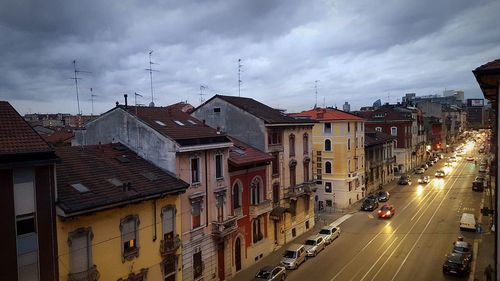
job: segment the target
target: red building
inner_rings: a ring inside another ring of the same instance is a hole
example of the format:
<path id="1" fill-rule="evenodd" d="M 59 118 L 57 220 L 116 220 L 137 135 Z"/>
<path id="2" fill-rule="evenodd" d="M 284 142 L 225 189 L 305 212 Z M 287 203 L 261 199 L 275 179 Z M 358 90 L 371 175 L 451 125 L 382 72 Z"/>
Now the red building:
<path id="1" fill-rule="evenodd" d="M 16 111 L 8 102 L 0 101 L 0 208 L 1 218 L 0 236 L 3 243 L 2 252 L 2 260 L 0 264 L 1 280 L 58 280 L 57 250 L 55 220 L 55 165 L 59 160 L 52 149 Z"/>
<path id="2" fill-rule="evenodd" d="M 269 155 L 232 137 L 230 138 L 234 145 L 230 150 L 229 161 L 229 169 L 232 195 L 231 210 L 233 215 L 237 217 L 238 232 L 235 235 L 234 239 L 232 260 L 237 272 L 242 269 L 248 267 L 273 250 L 273 244 L 274 239 L 269 239 L 268 233 L 273 233 L 268 230 L 269 226 L 269 214 L 273 208 L 271 200 L 267 198 L 268 188 L 266 185 L 268 176 L 266 172 L 268 166 L 273 158 Z"/>

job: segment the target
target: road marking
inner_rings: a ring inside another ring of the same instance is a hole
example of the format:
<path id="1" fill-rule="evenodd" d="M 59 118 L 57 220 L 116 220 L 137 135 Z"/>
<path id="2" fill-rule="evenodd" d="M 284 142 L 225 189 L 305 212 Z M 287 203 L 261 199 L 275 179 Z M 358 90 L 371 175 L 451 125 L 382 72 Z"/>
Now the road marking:
<path id="1" fill-rule="evenodd" d="M 368 213 L 368 217 L 371 219 L 374 219 L 374 217 L 371 213 L 369 215 Z"/>
<path id="2" fill-rule="evenodd" d="M 330 223 L 331 226 L 337 226 L 339 225 L 351 217 L 352 217 L 352 214 L 347 214 L 343 216 L 334 221 L 335 222 Z"/>
<path id="3" fill-rule="evenodd" d="M 473 245 L 473 261 L 471 266 L 471 270 L 469 274 L 469 281 L 473 281 L 475 276 L 476 264 L 478 248 L 478 243 L 479 243 L 478 239 L 475 239 Z"/>

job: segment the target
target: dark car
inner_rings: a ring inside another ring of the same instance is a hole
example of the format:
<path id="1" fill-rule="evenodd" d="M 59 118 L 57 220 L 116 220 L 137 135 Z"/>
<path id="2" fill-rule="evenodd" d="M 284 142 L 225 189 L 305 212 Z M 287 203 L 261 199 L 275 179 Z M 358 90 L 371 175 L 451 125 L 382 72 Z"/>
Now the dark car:
<path id="1" fill-rule="evenodd" d="M 379 206 L 378 201 L 373 199 L 368 198 L 364 200 L 361 207 L 361 210 L 366 211 L 372 211 L 378 207 Z"/>
<path id="2" fill-rule="evenodd" d="M 286 278 L 286 270 L 284 267 L 280 266 L 267 266 L 260 269 L 260 270 L 252 281 L 262 281 L 266 280 L 267 281 L 271 281 L 285 280 Z"/>
<path id="3" fill-rule="evenodd" d="M 478 180 L 474 180 L 472 183 L 472 190 L 475 191 L 483 191 L 484 189 L 484 181 Z"/>
<path id="4" fill-rule="evenodd" d="M 390 196 L 389 192 L 385 191 L 381 190 L 383 191 L 378 191 L 377 194 L 379 203 L 380 202 L 384 202 L 388 201 L 388 200 Z"/>
<path id="5" fill-rule="evenodd" d="M 432 161 L 427 161 L 426 164 L 430 167 L 434 165 L 434 162 Z"/>
<path id="6" fill-rule="evenodd" d="M 378 198 L 378 194 L 372 194 L 374 193 L 370 194 L 367 196 L 367 199 L 378 201 L 379 201 Z"/>
<path id="7" fill-rule="evenodd" d="M 471 262 L 471 257 L 469 254 L 457 253 L 452 253 L 448 254 L 445 260 L 442 268 L 443 272 L 443 274 L 454 275 L 464 276 L 467 275 L 470 270 Z"/>
<path id="8" fill-rule="evenodd" d="M 386 205 L 388 204 L 384 205 L 383 205 L 378 212 L 378 217 L 381 218 L 391 218 L 395 213 L 395 208 L 391 205 Z"/>
<path id="9" fill-rule="evenodd" d="M 418 183 L 421 184 L 426 184 L 430 182 L 430 180 L 429 176 L 422 176 L 418 179 Z"/>
<path id="10" fill-rule="evenodd" d="M 411 181 L 410 177 L 406 175 L 403 175 L 399 178 L 398 183 L 400 185 L 411 185 Z"/>

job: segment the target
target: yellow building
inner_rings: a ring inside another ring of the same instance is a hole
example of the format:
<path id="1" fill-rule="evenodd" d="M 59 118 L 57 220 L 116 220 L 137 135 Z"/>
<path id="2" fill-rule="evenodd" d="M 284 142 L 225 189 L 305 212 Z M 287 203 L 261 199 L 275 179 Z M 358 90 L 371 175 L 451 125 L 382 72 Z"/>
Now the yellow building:
<path id="1" fill-rule="evenodd" d="M 113 144 L 78 147 L 63 147 L 56 150 L 57 155 L 61 158 L 61 163 L 57 168 L 57 224 L 59 275 L 60 281 L 83 281 L 104 280 L 108 281 L 143 280 L 153 281 L 158 280 L 182 280 L 180 264 L 178 257 L 182 254 L 180 244 L 181 215 L 180 196 L 189 185 L 144 160 L 121 144 Z"/>
<path id="2" fill-rule="evenodd" d="M 312 132 L 314 177 L 323 187 L 317 190 L 318 200 L 318 205 L 319 209 L 333 210 L 336 208 L 345 208 L 364 197 L 365 193 L 365 186 L 364 163 L 365 159 L 364 150 L 364 120 L 357 116 L 340 110 L 329 108 L 317 108 L 292 115 L 298 117 L 308 117 L 319 122 L 314 125 Z"/>

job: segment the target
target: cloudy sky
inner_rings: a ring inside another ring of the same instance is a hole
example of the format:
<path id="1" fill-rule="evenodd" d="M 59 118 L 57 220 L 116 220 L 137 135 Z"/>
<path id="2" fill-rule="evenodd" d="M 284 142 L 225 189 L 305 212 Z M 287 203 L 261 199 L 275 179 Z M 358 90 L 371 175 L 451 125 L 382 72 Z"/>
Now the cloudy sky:
<path id="1" fill-rule="evenodd" d="M 94 113 L 101 113 L 111 108 L 117 100 L 123 103 L 123 94 L 128 93 L 133 104 L 133 92 L 142 94 L 137 103 L 147 104 L 151 101 L 148 52 L 153 49 L 153 64 L 154 102 L 159 106 L 185 100 L 197 107 L 200 103 L 200 85 L 204 85 L 203 98 L 207 99 L 216 94 L 238 95 L 238 59 L 242 60 L 241 95 L 254 98 L 271 106 L 296 111 L 309 108 L 315 104 L 315 80 L 318 87 L 318 105 L 341 105 L 347 100 L 355 109 L 377 100 L 396 102 L 405 93 L 414 91 L 417 95 L 440 94 L 445 89 L 463 89 L 468 97 L 480 97 L 481 93 L 470 71 L 484 63 L 500 57 L 500 0 L 421 0 L 417 1 L 329 0 L 297 0 L 275 1 L 270 0 L 156 1 L 56 1 L 7 0 L 0 2 L 0 100 L 9 100 L 22 114 L 32 112 L 77 112 L 77 106 L 72 63 L 76 59 L 78 69 L 91 72 L 79 74 L 80 107 L 85 115 L 91 112 L 90 87 L 95 95 Z"/>

